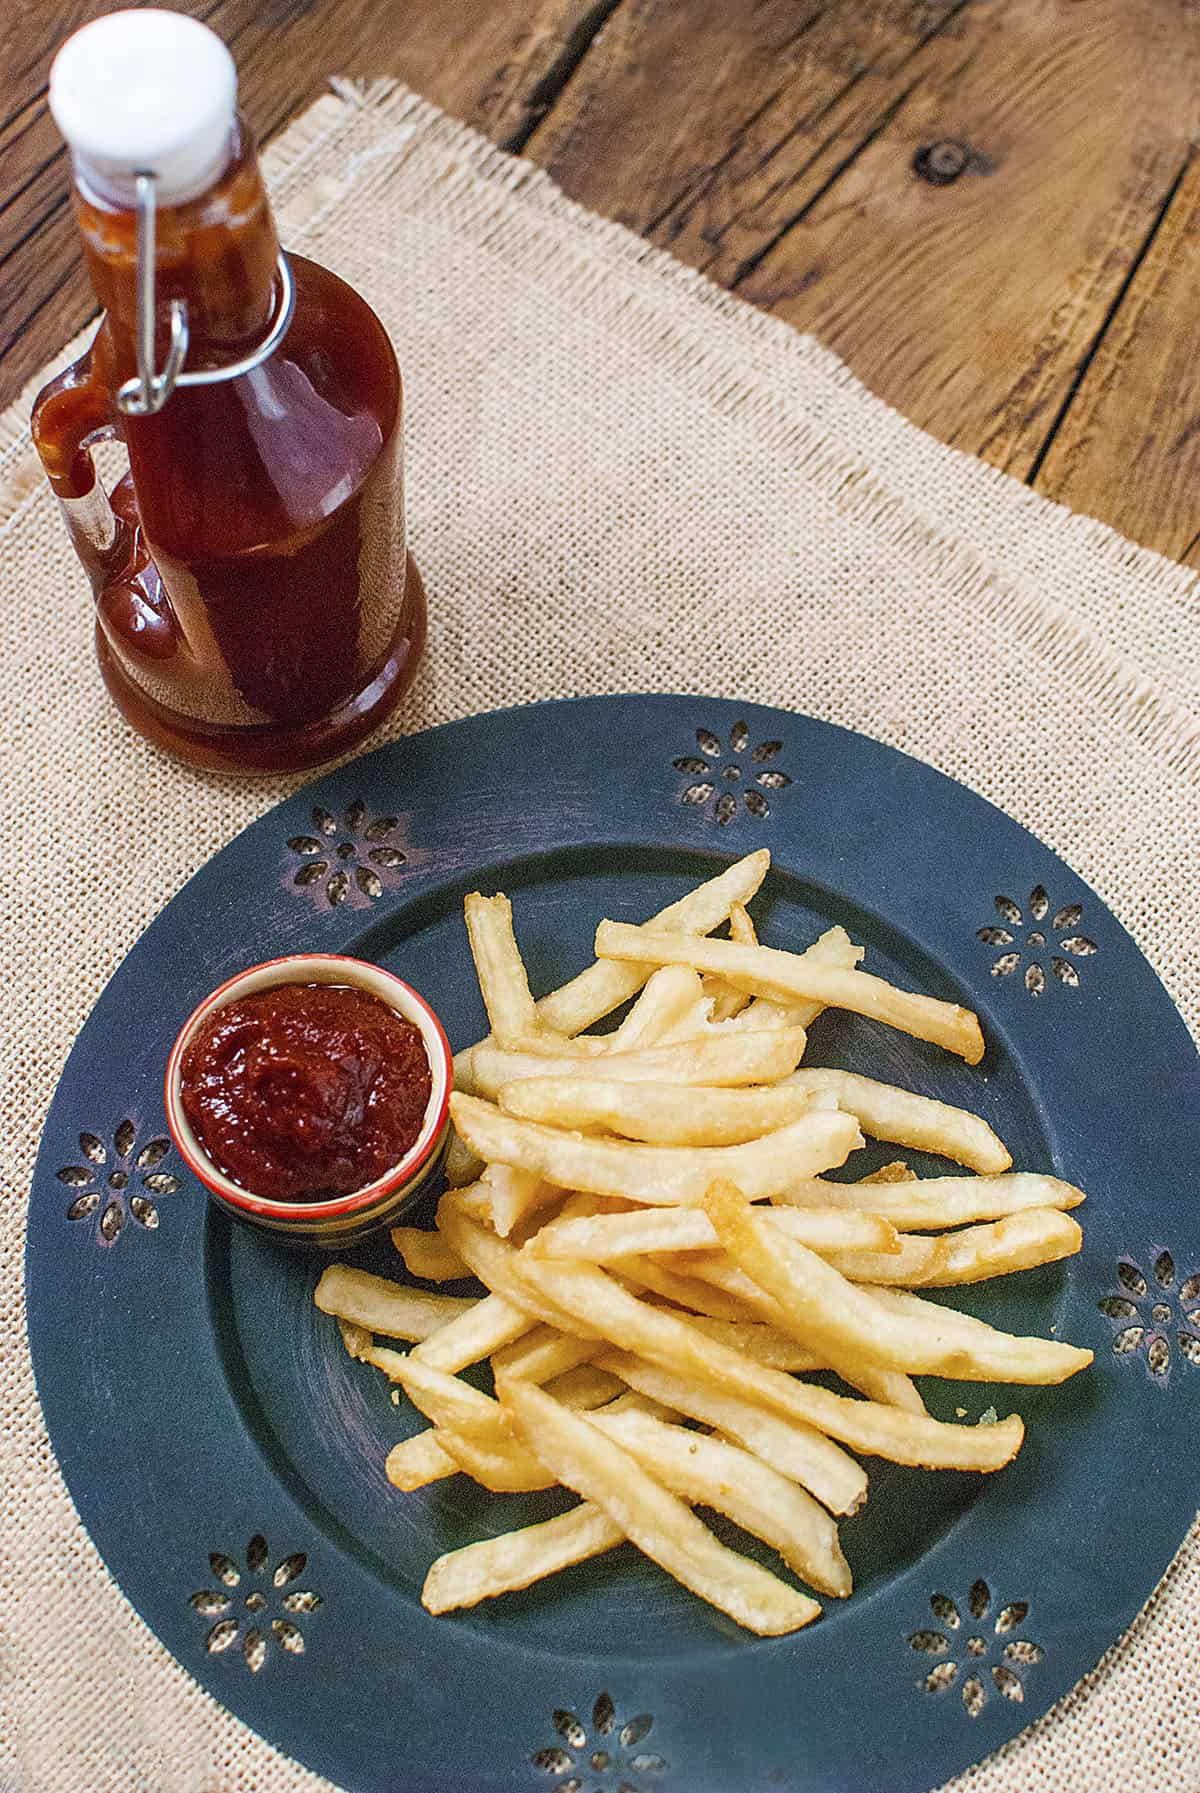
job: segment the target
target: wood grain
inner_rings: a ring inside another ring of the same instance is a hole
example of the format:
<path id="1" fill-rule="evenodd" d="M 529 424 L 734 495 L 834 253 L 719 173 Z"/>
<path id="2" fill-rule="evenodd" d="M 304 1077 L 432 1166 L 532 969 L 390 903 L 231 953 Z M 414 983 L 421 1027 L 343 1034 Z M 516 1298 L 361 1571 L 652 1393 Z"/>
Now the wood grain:
<path id="1" fill-rule="evenodd" d="M 1048 496 L 1106 520 L 1120 531 L 1149 542 L 1170 556 L 1200 568 L 1200 310 L 1200 160 L 1191 159 L 1173 193 L 1161 225 L 1122 298 L 1038 472 L 1035 484 Z"/>
<path id="2" fill-rule="evenodd" d="M 1140 5 L 1121 0 L 1003 0 L 826 8 L 776 56 L 761 56 L 754 35 L 762 9 L 700 7 L 686 46 L 697 71 L 684 92 L 674 8 L 647 0 L 624 9 L 530 146 L 575 196 L 598 204 L 602 168 L 619 162 L 646 172 L 619 208 L 626 221 L 745 297 L 828 342 L 872 388 L 930 431 L 1024 477 L 1035 467 L 1049 429 L 1161 211 L 1200 124 L 1200 52 L 1194 8 L 1179 0 Z M 697 82 L 715 92 L 716 138 L 695 129 Z"/>
<path id="3" fill-rule="evenodd" d="M 400 78 L 487 132 L 503 146 L 520 149 L 616 0 L 522 0 L 499 5 L 483 0 L 342 0 L 303 5 L 281 0 L 205 0 L 179 8 L 205 18 L 228 41 L 239 64 L 241 104 L 255 132 L 267 139 L 322 91 L 331 72 L 367 78 L 386 75 Z M 32 0 L 8 0 L 0 47 L 15 56 L 28 97 L 0 129 L 6 193 L 0 208 L 0 404 L 4 404 L 96 308 L 80 260 L 70 213 L 66 156 L 44 99 L 52 55 L 69 30 L 110 8 L 107 0 L 76 0 L 63 11 L 36 7 Z"/>
<path id="4" fill-rule="evenodd" d="M 186 0 L 227 38 L 240 64 L 243 107 L 260 137 L 270 136 L 322 90 L 329 73 L 396 77 L 547 168 L 574 198 L 622 221 L 837 350 L 865 382 L 922 426 L 1168 553 L 1200 558 L 1200 376 L 1193 347 L 1200 254 L 1200 165 L 1190 158 L 1200 130 L 1200 18 L 1196 0 L 687 0 L 446 0 Z M 44 102 L 49 62 L 61 38 L 112 0 L 66 0 L 50 14 L 31 0 L 6 0 L 0 26 L 9 100 L 0 127 L 0 402 L 6 402 L 93 310 L 70 219 L 65 158 Z"/>

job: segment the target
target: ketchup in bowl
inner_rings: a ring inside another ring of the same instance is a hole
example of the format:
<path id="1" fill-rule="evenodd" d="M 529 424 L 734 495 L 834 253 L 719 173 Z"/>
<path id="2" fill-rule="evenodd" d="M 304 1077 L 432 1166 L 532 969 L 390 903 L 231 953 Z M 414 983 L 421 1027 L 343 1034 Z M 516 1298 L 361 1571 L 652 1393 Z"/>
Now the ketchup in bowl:
<path id="1" fill-rule="evenodd" d="M 184 1113 L 205 1153 L 229 1179 L 264 1198 L 284 1202 L 328 1200 L 371 1185 L 407 1156 L 420 1133 L 433 1085 L 429 1058 L 418 1026 L 365 990 L 343 985 L 284 983 L 243 996 L 209 1015 L 190 1042 L 181 1061 L 180 1094 Z"/>

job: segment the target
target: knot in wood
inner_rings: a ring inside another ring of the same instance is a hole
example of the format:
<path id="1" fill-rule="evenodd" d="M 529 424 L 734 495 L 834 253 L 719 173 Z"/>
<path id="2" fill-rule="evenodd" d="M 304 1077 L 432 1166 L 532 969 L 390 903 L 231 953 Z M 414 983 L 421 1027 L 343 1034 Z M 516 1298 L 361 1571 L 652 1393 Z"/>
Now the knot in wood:
<path id="1" fill-rule="evenodd" d="M 939 186 L 951 184 L 964 172 L 970 162 L 970 153 L 966 145 L 956 140 L 944 140 L 921 147 L 913 156 L 912 167 L 917 175 L 931 184 Z"/>

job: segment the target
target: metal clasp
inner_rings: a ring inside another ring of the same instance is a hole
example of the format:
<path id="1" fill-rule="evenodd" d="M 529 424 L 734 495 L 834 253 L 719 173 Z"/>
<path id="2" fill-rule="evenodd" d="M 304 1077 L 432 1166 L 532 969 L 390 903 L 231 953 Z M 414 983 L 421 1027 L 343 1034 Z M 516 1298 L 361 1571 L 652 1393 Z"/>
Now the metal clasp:
<path id="1" fill-rule="evenodd" d="M 183 371 L 190 341 L 186 302 L 178 298 L 170 300 L 170 341 L 162 372 L 154 369 L 156 310 L 156 177 L 148 172 L 137 175 L 136 192 L 137 375 L 123 382 L 115 397 L 119 410 L 130 416 L 149 416 L 160 411 L 176 386 L 184 387 L 214 384 L 239 377 L 262 364 L 279 347 L 291 322 L 295 301 L 294 281 L 285 255 L 280 251 L 277 265 L 280 289 L 275 315 L 266 336 L 248 355 L 218 368 Z"/>

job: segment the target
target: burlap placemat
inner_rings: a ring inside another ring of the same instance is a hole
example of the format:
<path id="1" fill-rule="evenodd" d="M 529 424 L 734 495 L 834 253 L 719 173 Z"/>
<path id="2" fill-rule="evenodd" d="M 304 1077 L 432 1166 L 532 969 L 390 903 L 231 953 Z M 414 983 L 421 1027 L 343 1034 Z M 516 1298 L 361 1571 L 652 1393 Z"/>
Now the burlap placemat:
<path id="1" fill-rule="evenodd" d="M 1200 820 L 1200 623 L 1193 575 L 928 439 L 872 397 L 822 348 L 736 302 L 627 233 L 568 204 L 547 179 L 403 91 L 338 89 L 294 125 L 267 158 L 284 240 L 342 273 L 375 303 L 396 340 L 407 380 L 410 529 L 432 599 L 429 655 L 394 733 L 537 697 L 654 688 L 734 695 L 826 716 L 918 754 L 991 798 L 1072 861 L 1138 938 L 1194 1031 L 1200 1026 L 1200 934 L 1180 914 L 1194 899 Z M 0 1278 L 0 1773 L 25 1793 L 269 1793 L 325 1785 L 272 1751 L 201 1692 L 130 1612 L 75 1518 L 44 1433 L 23 1338 L 23 1213 L 39 1126 L 69 1046 L 108 975 L 187 874 L 291 786 L 210 778 L 167 762 L 125 729 L 105 697 L 93 663 L 87 593 L 29 445 L 23 403 L 0 422 L 0 620 L 6 701 L 1 722 L 8 845 L 0 949 L 0 1033 L 7 1064 Z M 1195 1531 L 1144 1613 L 1098 1671 L 1022 1738 L 954 1784 L 980 1793 L 1122 1793 L 1155 1785 L 1200 1788 L 1200 1674 L 1195 1647 L 1200 1547 Z"/>

